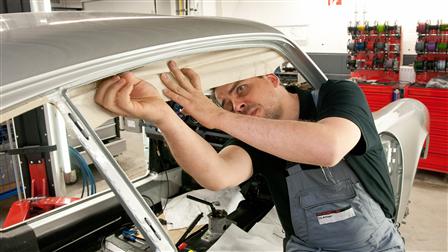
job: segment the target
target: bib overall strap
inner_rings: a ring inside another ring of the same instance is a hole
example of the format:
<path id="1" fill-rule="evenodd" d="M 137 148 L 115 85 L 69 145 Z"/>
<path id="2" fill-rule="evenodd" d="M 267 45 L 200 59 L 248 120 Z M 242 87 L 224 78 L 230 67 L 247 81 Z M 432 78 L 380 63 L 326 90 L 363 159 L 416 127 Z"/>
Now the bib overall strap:
<path id="1" fill-rule="evenodd" d="M 295 163 L 291 162 L 288 161 L 287 164 L 288 169 L 287 167 L 287 169 L 288 175 L 292 175 L 300 172 L 304 172 L 303 171 L 300 165 L 300 164 Z"/>

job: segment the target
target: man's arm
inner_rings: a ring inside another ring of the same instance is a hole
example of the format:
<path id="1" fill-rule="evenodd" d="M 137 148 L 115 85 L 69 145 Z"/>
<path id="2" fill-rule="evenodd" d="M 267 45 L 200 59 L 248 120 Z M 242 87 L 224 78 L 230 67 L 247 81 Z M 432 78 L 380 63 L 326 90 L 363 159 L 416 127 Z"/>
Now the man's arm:
<path id="1" fill-rule="evenodd" d="M 237 114 L 228 112 L 221 115 L 218 123 L 217 128 L 261 150 L 290 161 L 331 167 L 337 164 L 357 143 L 361 137 L 360 129 L 350 120 L 338 117 L 329 117 L 316 122 L 292 121 L 267 119 Z"/>
<path id="2" fill-rule="evenodd" d="M 359 141 L 361 133 L 357 125 L 347 119 L 339 117 L 329 117 L 316 122 L 278 120 L 255 117 L 229 112 L 216 106 L 201 93 L 199 76 L 192 69 L 178 69 L 174 61 L 170 61 L 168 65 L 177 83 L 173 81 L 166 75 L 162 75 L 161 79 L 168 89 L 164 90 L 165 95 L 183 106 L 185 111 L 206 127 L 219 129 L 258 149 L 290 161 L 330 167 L 338 163 Z"/>
<path id="3" fill-rule="evenodd" d="M 248 153 L 238 146 L 230 146 L 222 150 L 219 154 L 214 150 L 210 144 L 203 139 L 186 125 L 168 105 L 163 101 L 154 87 L 148 83 L 136 78 L 132 73 L 125 73 L 118 76 L 115 76 L 102 81 L 97 87 L 95 98 L 96 103 L 113 112 L 119 115 L 140 118 L 153 123 L 161 130 L 177 163 L 199 183 L 206 188 L 213 190 L 219 190 L 228 187 L 237 185 L 246 180 L 252 175 L 252 163 Z"/>
<path id="4" fill-rule="evenodd" d="M 226 147 L 218 153 L 212 146 L 191 129 L 174 114 L 175 118 L 164 120 L 157 125 L 161 131 L 165 139 L 169 146 L 171 152 L 179 165 L 201 185 L 206 188 L 212 190 L 220 190 L 232 186 L 236 186 L 245 181 L 252 175 L 252 162 L 250 156 L 245 150 L 238 146 L 232 145 Z"/>

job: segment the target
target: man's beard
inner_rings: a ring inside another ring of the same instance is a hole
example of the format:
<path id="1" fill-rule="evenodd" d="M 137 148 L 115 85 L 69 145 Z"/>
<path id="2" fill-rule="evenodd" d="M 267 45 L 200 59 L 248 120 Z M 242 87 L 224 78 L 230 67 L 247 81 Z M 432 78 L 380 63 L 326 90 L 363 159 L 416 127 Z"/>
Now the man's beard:
<path id="1" fill-rule="evenodd" d="M 265 116 L 263 117 L 270 119 L 280 119 L 282 115 L 282 111 L 280 107 L 276 107 L 270 110 L 265 110 Z"/>
<path id="2" fill-rule="evenodd" d="M 256 115 L 250 115 L 252 116 L 253 116 L 270 119 L 280 119 L 282 115 L 282 111 L 280 107 L 280 106 L 275 107 L 271 107 L 271 109 L 268 109 L 260 104 L 251 104 L 246 106 L 246 115 L 249 115 L 247 112 L 255 110 L 257 110 L 257 109 L 262 111 L 262 114 Z"/>

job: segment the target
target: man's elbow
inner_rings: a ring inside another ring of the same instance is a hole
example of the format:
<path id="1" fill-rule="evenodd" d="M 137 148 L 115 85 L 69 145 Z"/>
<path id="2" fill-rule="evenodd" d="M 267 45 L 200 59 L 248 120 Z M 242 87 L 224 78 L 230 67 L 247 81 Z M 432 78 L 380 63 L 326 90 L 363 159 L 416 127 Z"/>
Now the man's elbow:
<path id="1" fill-rule="evenodd" d="M 230 178 L 224 179 L 221 177 L 217 179 L 212 179 L 208 178 L 208 179 L 202 182 L 197 181 L 201 186 L 209 190 L 214 191 L 219 191 L 230 188 L 238 186 L 243 182 L 249 178 L 251 176 L 249 176 L 245 179 L 239 179 L 238 177 L 234 178 L 228 177 Z"/>
<path id="2" fill-rule="evenodd" d="M 325 167 L 331 167 L 335 166 L 343 159 L 344 155 L 339 151 L 335 148 L 328 148 L 325 152 L 321 157 L 322 157 L 321 161 L 321 165 Z"/>
<path id="3" fill-rule="evenodd" d="M 220 191 L 226 189 L 227 187 L 219 185 L 213 185 L 215 184 L 211 185 L 203 186 L 205 188 L 212 191 Z"/>
<path id="4" fill-rule="evenodd" d="M 328 159 L 330 160 L 324 160 L 326 161 L 321 163 L 323 164 L 320 164 L 324 167 L 332 167 L 337 165 L 341 160 L 342 159 Z"/>
<path id="5" fill-rule="evenodd" d="M 215 181 L 208 181 L 204 183 L 199 183 L 200 185 L 206 189 L 213 191 L 220 191 L 228 188 L 232 186 L 222 181 L 213 180 Z"/>

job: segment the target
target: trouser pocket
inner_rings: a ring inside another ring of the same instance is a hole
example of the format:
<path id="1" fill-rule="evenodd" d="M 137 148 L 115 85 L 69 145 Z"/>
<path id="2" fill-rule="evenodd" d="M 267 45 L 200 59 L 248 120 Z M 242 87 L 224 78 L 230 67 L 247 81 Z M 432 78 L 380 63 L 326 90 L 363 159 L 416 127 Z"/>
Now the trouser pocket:
<path id="1" fill-rule="evenodd" d="M 364 251 L 370 240 L 374 239 L 375 231 L 386 219 L 380 207 L 363 188 L 358 179 L 343 159 L 339 164 L 331 168 L 302 170 L 300 165 L 291 166 L 288 170 L 289 175 L 286 179 L 288 188 L 292 224 L 295 234 L 304 246 L 326 250 L 347 251 Z"/>
<path id="2" fill-rule="evenodd" d="M 375 231 L 380 221 L 378 211 L 382 213 L 380 208 L 376 209 L 372 209 L 370 203 L 371 199 L 359 184 L 353 184 L 351 180 L 347 179 L 331 185 L 320 186 L 300 193 L 300 203 L 305 212 L 308 234 L 308 243 L 313 246 L 330 249 L 354 249 L 363 247 Z"/>
<path id="3" fill-rule="evenodd" d="M 324 171 L 320 169 L 315 169 L 304 171 L 300 168 L 300 164 L 289 168 L 290 175 L 286 178 L 288 190 L 292 225 L 296 236 L 304 242 L 313 241 L 310 237 L 313 233 L 314 226 L 308 223 L 315 220 L 322 224 L 326 224 L 331 222 L 335 222 L 343 218 L 350 218 L 354 211 L 350 207 L 351 201 L 356 195 L 351 182 L 351 178 L 345 174 L 340 166 L 337 168 L 332 168 L 331 176 L 325 176 Z M 314 207 L 318 210 L 314 215 L 310 213 Z M 315 215 L 317 212 L 318 216 Z"/>

